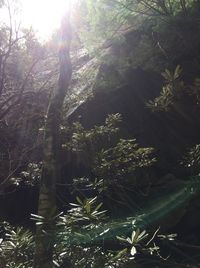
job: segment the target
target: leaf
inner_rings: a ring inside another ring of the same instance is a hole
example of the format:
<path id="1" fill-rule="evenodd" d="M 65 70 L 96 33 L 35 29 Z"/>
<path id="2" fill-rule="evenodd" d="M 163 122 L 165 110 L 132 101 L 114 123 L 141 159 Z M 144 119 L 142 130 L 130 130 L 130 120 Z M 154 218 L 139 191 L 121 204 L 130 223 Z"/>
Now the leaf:
<path id="1" fill-rule="evenodd" d="M 31 214 L 31 218 L 32 217 L 35 219 L 44 219 L 44 217 L 39 215 L 33 214 Z"/>
<path id="2" fill-rule="evenodd" d="M 42 222 L 36 222 L 36 225 L 42 225 L 44 223 Z"/>
<path id="3" fill-rule="evenodd" d="M 85 205 L 85 207 L 87 214 L 89 214 L 91 210 L 91 206 L 89 202 L 87 201 Z"/>
<path id="4" fill-rule="evenodd" d="M 53 259 L 53 263 L 56 267 L 60 267 L 60 265 L 54 260 Z"/>
<path id="5" fill-rule="evenodd" d="M 109 228 L 103 231 L 103 232 L 98 235 L 101 236 L 108 232 L 110 229 Z"/>
<path id="6" fill-rule="evenodd" d="M 94 203 L 94 201 L 98 198 L 96 197 L 92 198 L 89 202 L 90 204 Z"/>
<path id="7" fill-rule="evenodd" d="M 124 249 L 118 252 L 118 253 L 114 258 L 113 256 L 112 261 L 118 260 L 120 258 L 127 253 L 127 248 Z"/>
<path id="8" fill-rule="evenodd" d="M 135 227 L 136 221 L 136 220 L 135 218 L 132 222 L 133 227 Z"/>
<path id="9" fill-rule="evenodd" d="M 116 236 L 117 239 L 123 242 L 127 242 L 127 239 L 119 236 Z"/>
<path id="10" fill-rule="evenodd" d="M 71 203 L 69 203 L 71 206 L 77 207 L 81 206 L 79 204 Z"/>
<path id="11" fill-rule="evenodd" d="M 131 255 L 134 256 L 137 252 L 135 247 L 134 245 L 131 249 Z"/>
<path id="12" fill-rule="evenodd" d="M 103 210 L 105 211 L 99 211 L 101 212 L 94 211 L 95 216 L 96 215 L 100 215 L 103 214 L 108 210 Z"/>
<path id="13" fill-rule="evenodd" d="M 136 233 L 137 232 L 133 231 L 131 236 L 132 244 L 134 242 Z"/>
<path id="14" fill-rule="evenodd" d="M 83 205 L 83 203 L 81 199 L 77 196 L 76 197 L 77 202 L 81 205 Z"/>
<path id="15" fill-rule="evenodd" d="M 95 209 L 97 211 L 102 207 L 103 203 L 102 202 L 98 205 L 97 206 Z"/>
<path id="16" fill-rule="evenodd" d="M 66 252 L 62 252 L 59 256 L 61 257 L 66 255 L 68 253 Z"/>
<path id="17" fill-rule="evenodd" d="M 125 239 L 127 240 L 126 241 L 130 244 L 132 245 L 132 241 L 129 237 Z"/>
<path id="18" fill-rule="evenodd" d="M 138 238 L 140 234 L 140 229 L 138 227 L 137 230 L 136 229 L 134 240 L 131 241 L 137 242 Z"/>
<path id="19" fill-rule="evenodd" d="M 171 73 L 169 69 L 165 69 L 165 72 L 168 76 L 168 78 L 171 78 Z"/>
<path id="20" fill-rule="evenodd" d="M 175 70 L 174 73 L 174 79 L 177 79 L 180 75 L 182 71 L 182 70 L 180 65 L 177 65 Z"/>
<path id="21" fill-rule="evenodd" d="M 141 232 L 138 237 L 138 241 L 143 239 L 147 237 L 149 235 L 145 232 L 147 231 L 145 230 Z"/>
<path id="22" fill-rule="evenodd" d="M 77 232 L 74 232 L 74 234 L 80 237 L 84 238 L 86 236 L 82 234 Z"/>

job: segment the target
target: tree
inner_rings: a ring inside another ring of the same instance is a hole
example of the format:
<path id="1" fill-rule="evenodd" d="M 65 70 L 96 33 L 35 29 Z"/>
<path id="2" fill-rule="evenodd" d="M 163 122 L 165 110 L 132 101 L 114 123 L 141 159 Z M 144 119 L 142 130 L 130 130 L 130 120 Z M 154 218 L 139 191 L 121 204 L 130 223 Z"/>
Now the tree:
<path id="1" fill-rule="evenodd" d="M 38 213 L 39 217 L 43 219 L 43 224 L 37 227 L 36 238 L 36 246 L 34 266 L 36 268 L 48 268 L 52 267 L 53 263 L 54 232 L 55 228 L 56 204 L 56 182 L 59 181 L 60 173 L 60 155 L 59 157 L 60 149 L 60 126 L 62 118 L 62 109 L 65 97 L 70 83 L 72 71 L 70 56 L 71 28 L 69 18 L 69 14 L 67 14 L 62 21 L 61 30 L 61 44 L 59 53 L 60 71 L 58 86 L 55 90 L 49 105 L 45 127 L 44 148 L 44 153 L 42 173 L 40 188 Z"/>
<path id="2" fill-rule="evenodd" d="M 41 127 L 48 102 L 48 99 L 51 92 L 53 81 L 55 77 L 55 67 L 57 70 L 57 65 L 53 61 L 47 46 L 40 44 L 33 31 L 29 29 L 22 29 L 16 21 L 16 18 L 13 10 L 15 1 L 12 2 L 13 6 L 8 1 L 5 7 L 8 15 L 8 24 L 2 22 L 0 29 L 0 35 L 1 39 L 0 44 L 0 149 L 1 153 L 0 174 L 0 191 L 4 194 L 5 189 L 13 182 L 12 178 L 18 175 L 21 168 L 30 162 L 30 156 L 40 143 L 37 138 L 39 134 L 39 128 Z"/>

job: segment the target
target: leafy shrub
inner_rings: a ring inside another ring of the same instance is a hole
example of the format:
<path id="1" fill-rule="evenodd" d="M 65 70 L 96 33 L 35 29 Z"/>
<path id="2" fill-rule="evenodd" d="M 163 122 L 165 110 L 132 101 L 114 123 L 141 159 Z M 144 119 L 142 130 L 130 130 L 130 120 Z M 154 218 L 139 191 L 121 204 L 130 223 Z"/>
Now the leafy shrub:
<path id="1" fill-rule="evenodd" d="M 34 239 L 33 234 L 29 231 L 22 227 L 18 227 L 14 228 L 7 223 L 6 224 L 5 222 L 0 225 L 3 227 L 5 236 L 4 239 L 0 239 L 0 263 L 1 267 L 16 268 L 31 267 L 33 263 L 34 245 Z"/>

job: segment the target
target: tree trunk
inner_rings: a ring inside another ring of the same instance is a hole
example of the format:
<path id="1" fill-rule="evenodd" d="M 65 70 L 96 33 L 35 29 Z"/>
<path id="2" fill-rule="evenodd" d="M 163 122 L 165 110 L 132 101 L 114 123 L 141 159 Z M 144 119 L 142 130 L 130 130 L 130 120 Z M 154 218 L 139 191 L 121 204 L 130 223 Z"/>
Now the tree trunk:
<path id="1" fill-rule="evenodd" d="M 69 14 L 63 19 L 61 27 L 61 43 L 59 52 L 60 68 L 60 72 L 58 86 L 55 90 L 49 105 L 46 121 L 45 130 L 43 164 L 40 188 L 38 211 L 38 215 L 43 217 L 43 224 L 38 226 L 36 232 L 36 245 L 34 263 L 34 268 L 51 268 L 53 265 L 53 249 L 55 242 L 55 219 L 54 219 L 57 210 L 56 205 L 56 183 L 59 179 L 60 175 L 60 167 L 59 158 L 61 145 L 60 142 L 60 126 L 62 118 L 63 103 L 71 80 L 72 68 L 70 58 L 71 26 L 70 28 Z"/>

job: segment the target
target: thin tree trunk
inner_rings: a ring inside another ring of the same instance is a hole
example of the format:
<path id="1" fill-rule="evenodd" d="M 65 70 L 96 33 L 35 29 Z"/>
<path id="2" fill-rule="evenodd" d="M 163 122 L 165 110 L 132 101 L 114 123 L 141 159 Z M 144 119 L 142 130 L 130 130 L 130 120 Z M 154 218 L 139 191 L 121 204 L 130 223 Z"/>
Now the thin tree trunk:
<path id="1" fill-rule="evenodd" d="M 43 217 L 44 223 L 38 226 L 36 232 L 36 246 L 34 264 L 34 268 L 51 268 L 53 265 L 53 249 L 55 242 L 55 237 L 54 233 L 55 229 L 55 217 L 57 209 L 56 206 L 56 183 L 59 179 L 60 175 L 60 165 L 59 161 L 60 149 L 60 126 L 62 118 L 63 103 L 71 80 L 72 68 L 71 66 L 70 55 L 71 29 L 68 13 L 62 21 L 61 32 L 61 43 L 59 52 L 60 68 L 60 72 L 58 86 L 55 91 L 50 103 L 47 115 L 45 130 L 43 164 L 38 207 L 38 215 Z"/>

